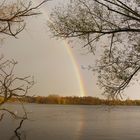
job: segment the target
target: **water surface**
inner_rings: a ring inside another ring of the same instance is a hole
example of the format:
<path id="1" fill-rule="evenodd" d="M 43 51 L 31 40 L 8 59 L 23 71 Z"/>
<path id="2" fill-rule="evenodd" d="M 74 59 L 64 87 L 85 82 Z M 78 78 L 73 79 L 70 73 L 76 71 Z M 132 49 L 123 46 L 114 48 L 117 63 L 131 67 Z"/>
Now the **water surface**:
<path id="1" fill-rule="evenodd" d="M 25 105 L 27 111 L 29 114 L 29 120 L 24 122 L 21 131 L 21 140 L 140 140 L 140 106 L 123 106 L 111 107 L 99 106 L 67 105 L 47 105 L 29 104 Z M 0 140 L 18 140 L 14 133 L 14 129 L 18 126 L 18 121 L 10 117 L 6 116 L 0 124 Z M 7 107 L 15 111 L 20 114 L 20 106 L 16 104 L 8 104 Z"/>

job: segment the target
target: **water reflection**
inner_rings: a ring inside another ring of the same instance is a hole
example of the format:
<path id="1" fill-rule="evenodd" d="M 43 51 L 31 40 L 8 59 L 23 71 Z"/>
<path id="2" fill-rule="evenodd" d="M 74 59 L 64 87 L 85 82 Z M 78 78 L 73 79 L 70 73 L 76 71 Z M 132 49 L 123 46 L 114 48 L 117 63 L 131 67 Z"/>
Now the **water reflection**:
<path id="1" fill-rule="evenodd" d="M 16 133 L 15 131 L 14 135 L 11 136 L 9 140 L 27 140 L 26 132 L 24 131 L 20 132 Z"/>
<path id="2" fill-rule="evenodd" d="M 82 139 L 82 135 L 80 135 L 84 133 L 85 119 L 85 112 L 83 108 L 81 108 L 80 112 L 79 110 L 79 115 L 80 117 L 78 122 L 77 123 L 77 130 L 74 132 L 78 133 L 78 135 L 77 140 L 81 140 Z"/>

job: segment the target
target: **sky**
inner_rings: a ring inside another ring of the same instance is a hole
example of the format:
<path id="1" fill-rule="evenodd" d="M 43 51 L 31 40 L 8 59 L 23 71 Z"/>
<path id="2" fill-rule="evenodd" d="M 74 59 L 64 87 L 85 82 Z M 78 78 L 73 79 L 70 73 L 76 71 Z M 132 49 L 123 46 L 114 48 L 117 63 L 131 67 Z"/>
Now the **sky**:
<path id="1" fill-rule="evenodd" d="M 67 41 L 54 38 L 53 39 L 51 34 L 47 25 L 47 21 L 49 16 L 49 12 L 54 5 L 57 5 L 58 0 L 54 0 L 45 4 L 40 10 L 44 14 L 37 16 L 33 17 L 27 20 L 27 25 L 24 31 L 18 35 L 18 39 L 13 38 L 8 36 L 0 46 L 1 51 L 7 59 L 14 59 L 18 61 L 15 72 L 20 75 L 29 75 L 34 76 L 35 84 L 31 90 L 29 94 L 34 95 L 47 96 L 51 94 L 56 94 L 62 96 L 89 96 L 100 97 L 102 98 L 101 94 L 101 90 L 97 87 L 96 82 L 96 78 L 91 71 L 83 69 L 81 66 L 87 66 L 94 63 L 95 59 L 93 55 L 89 54 L 85 54 L 85 52 L 80 45 L 74 44 L 68 44 Z M 139 89 L 140 85 L 136 84 L 125 91 L 125 98 L 129 98 L 136 99 L 140 98 Z M 36 3 L 40 2 L 40 0 L 36 0 Z"/>

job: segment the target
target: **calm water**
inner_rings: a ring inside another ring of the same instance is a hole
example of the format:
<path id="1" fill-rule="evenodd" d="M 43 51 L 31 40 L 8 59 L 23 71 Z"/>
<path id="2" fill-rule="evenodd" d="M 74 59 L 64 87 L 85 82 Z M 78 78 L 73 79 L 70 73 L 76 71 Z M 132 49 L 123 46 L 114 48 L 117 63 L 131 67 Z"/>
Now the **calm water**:
<path id="1" fill-rule="evenodd" d="M 78 106 L 70 105 L 45 105 L 29 104 L 25 105 L 27 111 L 29 114 L 30 121 L 25 121 L 21 130 L 21 140 L 140 140 L 140 107 L 136 106 L 113 107 L 95 106 L 88 106 L 76 105 Z M 16 138 L 13 131 L 18 124 L 18 121 L 7 117 L 0 123 L 0 140 L 17 140 L 17 136 Z M 8 104 L 7 107 L 19 113 L 19 105 Z"/>

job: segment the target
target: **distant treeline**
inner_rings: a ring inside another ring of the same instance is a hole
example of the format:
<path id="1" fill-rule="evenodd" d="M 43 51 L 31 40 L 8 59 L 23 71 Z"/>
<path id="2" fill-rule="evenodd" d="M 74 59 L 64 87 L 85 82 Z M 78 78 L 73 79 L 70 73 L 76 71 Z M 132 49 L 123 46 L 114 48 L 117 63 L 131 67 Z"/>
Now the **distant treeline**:
<path id="1" fill-rule="evenodd" d="M 100 99 L 96 97 L 86 96 L 88 97 L 81 97 L 73 96 L 63 97 L 56 95 L 50 95 L 46 97 L 40 96 L 34 97 L 28 96 L 18 99 L 19 100 L 23 101 L 24 102 L 32 103 L 45 104 L 54 104 L 71 105 L 140 105 L 140 100 L 129 100 L 131 99 L 123 100 L 112 100 Z M 16 98 L 12 98 L 8 101 L 11 102 L 17 102 L 17 100 Z M 2 96 L 0 99 L 1 100 L 2 100 Z"/>

